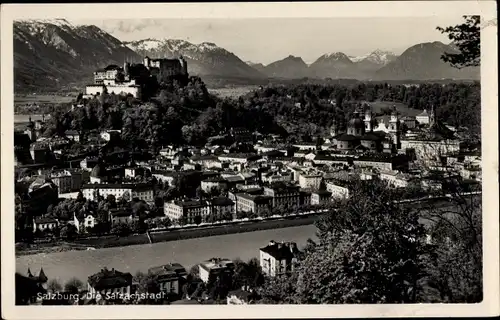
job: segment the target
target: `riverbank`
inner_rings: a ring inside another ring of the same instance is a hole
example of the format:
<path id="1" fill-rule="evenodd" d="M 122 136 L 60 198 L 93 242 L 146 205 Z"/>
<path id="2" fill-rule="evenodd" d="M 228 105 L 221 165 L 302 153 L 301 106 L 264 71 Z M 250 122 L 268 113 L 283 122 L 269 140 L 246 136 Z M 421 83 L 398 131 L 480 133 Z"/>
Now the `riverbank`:
<path id="1" fill-rule="evenodd" d="M 46 275 L 50 280 L 55 279 L 63 284 L 74 277 L 86 282 L 89 276 L 98 272 L 105 267 L 109 269 L 114 268 L 122 272 L 129 272 L 134 275 L 138 271 L 147 272 L 149 268 L 164 265 L 168 263 L 179 263 L 188 269 L 202 261 L 215 257 L 247 260 L 259 256 L 259 248 L 266 246 L 270 240 L 281 241 L 291 241 L 296 242 L 299 248 L 303 248 L 307 243 L 308 239 L 317 240 L 315 234 L 316 228 L 312 224 L 300 226 L 212 236 L 182 240 L 162 242 L 151 244 L 134 245 L 122 247 L 104 248 L 96 250 L 72 251 L 20 256 L 16 258 L 16 271 L 26 276 L 29 267 L 32 272 L 37 274 L 42 266 Z"/>
<path id="2" fill-rule="evenodd" d="M 150 231 L 150 235 L 152 243 L 157 243 L 216 236 L 267 230 L 301 226 L 313 224 L 319 215 L 308 215 L 306 216 L 298 216 L 273 220 L 267 220 L 243 222 L 236 224 L 218 226 L 214 225 L 188 229 L 183 229 L 160 231 Z M 88 238 L 75 240 L 74 242 L 61 244 L 57 243 L 48 243 L 36 245 L 36 247 L 22 248 L 16 248 L 16 256 L 34 255 L 40 253 L 53 253 L 57 252 L 81 250 L 120 247 L 145 244 L 150 244 L 147 234 L 136 234 L 125 237 L 112 236 Z"/>

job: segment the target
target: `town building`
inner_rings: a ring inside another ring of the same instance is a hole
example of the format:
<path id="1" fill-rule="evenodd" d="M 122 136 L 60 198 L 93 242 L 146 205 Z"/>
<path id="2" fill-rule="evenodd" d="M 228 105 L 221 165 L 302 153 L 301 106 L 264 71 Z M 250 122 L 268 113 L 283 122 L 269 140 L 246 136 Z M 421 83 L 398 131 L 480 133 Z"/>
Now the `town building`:
<path id="1" fill-rule="evenodd" d="M 409 185 L 410 181 L 410 177 L 409 176 L 398 171 L 390 171 L 384 170 L 379 172 L 379 176 L 380 180 L 386 181 L 389 185 L 398 188 L 405 188 Z"/>
<path id="2" fill-rule="evenodd" d="M 211 176 L 201 181 L 201 189 L 205 192 L 209 193 L 210 192 L 214 189 L 221 190 L 226 189 L 228 188 L 228 184 L 227 180 L 221 177 L 217 176 Z"/>
<path id="3" fill-rule="evenodd" d="M 115 141 L 119 139 L 121 134 L 121 130 L 106 130 L 102 132 L 101 133 L 101 138 L 105 140 L 106 141 Z"/>
<path id="4" fill-rule="evenodd" d="M 320 205 L 325 204 L 331 202 L 332 194 L 332 193 L 326 190 L 319 190 L 311 193 L 311 199 L 310 204 L 313 205 Z"/>
<path id="5" fill-rule="evenodd" d="M 139 219 L 133 215 L 131 211 L 124 209 L 113 209 L 109 211 L 109 215 L 111 224 L 111 228 L 119 224 L 129 224 Z"/>
<path id="6" fill-rule="evenodd" d="M 74 213 L 74 224 L 76 228 L 79 233 L 88 232 L 86 231 L 90 228 L 94 228 L 97 223 L 97 221 L 93 214 L 78 215 L 77 213 Z"/>
<path id="7" fill-rule="evenodd" d="M 340 180 L 328 180 L 330 181 L 326 181 L 326 190 L 331 193 L 331 197 L 337 199 L 344 199 L 348 197 L 349 193 L 348 182 L 347 182 Z"/>
<path id="8" fill-rule="evenodd" d="M 272 172 L 263 173 L 261 179 L 263 183 L 272 184 L 281 182 L 286 183 L 292 182 L 293 180 L 293 174 L 291 171 L 287 172 L 281 171 L 270 171 Z"/>
<path id="9" fill-rule="evenodd" d="M 76 142 L 80 142 L 80 134 L 75 130 L 68 130 L 64 132 L 64 134 L 68 139 Z"/>
<path id="10" fill-rule="evenodd" d="M 311 205 L 311 198 L 312 192 L 307 190 L 303 190 L 303 189 L 299 191 L 300 195 L 300 205 L 302 206 L 306 206 Z"/>
<path id="11" fill-rule="evenodd" d="M 187 274 L 186 269 L 181 265 L 177 263 L 170 263 L 161 266 L 153 267 L 148 270 L 148 273 L 154 277 L 154 279 L 158 286 L 160 291 L 169 295 L 178 297 L 182 294 L 181 289 L 182 285 Z"/>
<path id="12" fill-rule="evenodd" d="M 387 156 L 384 154 L 373 154 L 369 155 L 361 156 L 360 157 L 353 159 L 353 163 L 356 167 L 363 168 L 371 168 L 381 170 L 393 170 L 393 166 L 394 162 L 393 158 L 389 155 Z"/>
<path id="13" fill-rule="evenodd" d="M 204 222 L 206 222 L 207 218 L 210 213 L 210 207 L 206 201 L 196 200 L 186 200 L 182 201 L 178 200 L 173 200 L 170 202 L 166 202 L 164 205 L 164 213 L 167 217 L 173 221 L 177 221 L 183 218 L 187 224 L 198 224 Z"/>
<path id="14" fill-rule="evenodd" d="M 145 172 L 145 169 L 141 167 L 132 167 L 128 168 L 125 168 L 124 172 L 125 174 L 125 178 L 131 178 L 133 179 L 139 176 L 144 176 Z"/>
<path id="15" fill-rule="evenodd" d="M 100 294 L 103 296 L 114 293 L 118 294 L 122 294 L 126 296 L 131 294 L 132 279 L 132 275 L 128 273 L 121 272 L 113 268 L 110 270 L 104 268 L 99 272 L 88 277 L 88 294 L 94 297 Z"/>
<path id="16" fill-rule="evenodd" d="M 319 189 L 323 178 L 321 174 L 317 172 L 309 171 L 305 172 L 303 171 L 299 173 L 299 186 L 304 189 L 308 189 L 315 190 Z"/>
<path id="17" fill-rule="evenodd" d="M 152 170 L 152 176 L 156 178 L 159 181 L 168 183 L 169 186 L 173 186 L 173 183 L 178 174 L 174 171 L 160 170 Z"/>
<path id="18" fill-rule="evenodd" d="M 213 216 L 218 221 L 222 220 L 225 218 L 229 217 L 233 218 L 233 215 L 235 211 L 235 204 L 232 200 L 227 197 L 220 196 L 212 198 L 208 201 L 209 205 L 209 214 Z"/>
<path id="19" fill-rule="evenodd" d="M 33 162 L 36 163 L 44 163 L 48 162 L 52 158 L 50 148 L 48 144 L 46 143 L 36 142 L 30 145 L 30 154 Z"/>
<path id="20" fill-rule="evenodd" d="M 99 161 L 97 157 L 87 157 L 80 161 L 80 166 L 83 170 L 91 172 L 96 165 L 99 164 Z"/>
<path id="21" fill-rule="evenodd" d="M 307 151 L 307 153 L 306 154 L 312 151 L 316 151 L 317 149 L 317 145 L 313 143 L 296 143 L 298 144 L 293 144 L 293 148 L 294 147 L 301 151 Z"/>
<path id="22" fill-rule="evenodd" d="M 71 191 L 75 189 L 73 189 L 72 176 L 70 172 L 65 170 L 60 171 L 52 172 L 49 176 L 49 177 L 52 181 L 58 188 L 58 192 L 61 193 L 66 193 Z"/>
<path id="23" fill-rule="evenodd" d="M 294 269 L 294 265 L 300 253 L 295 242 L 276 242 L 271 240 L 267 246 L 260 248 L 260 265 L 264 274 L 268 276 L 273 277 L 292 272 Z"/>
<path id="24" fill-rule="evenodd" d="M 233 153 L 228 153 L 230 154 L 222 154 L 218 156 L 219 161 L 223 162 L 236 163 L 246 164 L 252 161 L 256 161 L 262 157 L 256 154 Z"/>
<path id="25" fill-rule="evenodd" d="M 33 219 L 33 232 L 35 232 L 38 230 L 43 231 L 50 230 L 54 230 L 57 226 L 58 228 L 59 223 L 57 219 L 48 217 L 37 217 Z"/>
<path id="26" fill-rule="evenodd" d="M 208 260 L 204 261 L 199 264 L 199 277 L 204 283 L 208 283 L 211 279 L 215 278 L 224 273 L 231 275 L 233 274 L 235 265 L 233 261 L 229 259 L 217 258 L 213 258 Z"/>
<path id="27" fill-rule="evenodd" d="M 136 199 L 144 201 L 148 203 L 154 202 L 154 193 L 153 186 L 148 183 L 127 183 L 121 184 L 101 183 L 85 184 L 82 187 L 82 193 L 85 198 L 93 201 L 97 200 L 97 195 L 101 196 L 105 198 L 109 195 L 113 195 L 117 199 L 125 197 L 129 199 L 129 200 Z"/>
<path id="28" fill-rule="evenodd" d="M 393 134 L 399 136 L 399 128 L 396 126 L 390 127 L 387 133 L 382 131 L 374 131 L 374 122 L 371 116 L 371 111 L 367 110 L 364 119 L 360 118 L 360 112 L 356 110 L 353 115 L 352 119 L 347 123 L 347 132 L 341 134 L 338 129 L 338 124 L 335 119 L 331 128 L 332 144 L 335 145 L 337 150 L 346 151 L 358 150 L 365 151 L 381 151 L 382 147 L 382 144 L 387 138 L 392 139 L 391 135 Z M 396 113 L 390 121 L 394 121 L 398 122 Z"/>
<path id="29" fill-rule="evenodd" d="M 288 208 L 297 207 L 300 205 L 300 193 L 299 191 L 300 187 L 298 186 L 282 184 L 275 184 L 269 187 L 264 187 L 264 195 L 271 196 L 272 198 L 272 202 L 273 208 L 282 206 L 283 207 L 290 207 Z"/>
<path id="30" fill-rule="evenodd" d="M 430 120 L 430 117 L 428 111 L 427 113 L 427 109 L 423 109 L 425 110 L 416 116 L 416 121 L 420 124 L 424 125 L 428 125 Z"/>
<path id="31" fill-rule="evenodd" d="M 194 163 L 199 164 L 203 167 L 207 169 L 209 169 L 215 167 L 219 167 L 221 163 L 216 155 L 208 154 L 206 155 L 194 156 L 189 160 Z"/>
<path id="32" fill-rule="evenodd" d="M 231 127 L 229 133 L 231 137 L 236 142 L 243 143 L 252 142 L 253 138 L 252 133 L 247 130 L 248 129 L 237 127 Z"/>
<path id="33" fill-rule="evenodd" d="M 90 176 L 90 182 L 91 184 L 98 183 L 96 184 L 104 183 L 108 181 L 108 173 L 103 163 L 97 163 L 95 167 L 92 170 Z"/>
<path id="34" fill-rule="evenodd" d="M 249 212 L 254 213 L 259 216 L 264 212 L 272 210 L 272 197 L 268 196 L 258 195 L 254 195 L 246 193 L 235 193 L 233 202 L 234 201 L 236 205 L 236 211 Z"/>

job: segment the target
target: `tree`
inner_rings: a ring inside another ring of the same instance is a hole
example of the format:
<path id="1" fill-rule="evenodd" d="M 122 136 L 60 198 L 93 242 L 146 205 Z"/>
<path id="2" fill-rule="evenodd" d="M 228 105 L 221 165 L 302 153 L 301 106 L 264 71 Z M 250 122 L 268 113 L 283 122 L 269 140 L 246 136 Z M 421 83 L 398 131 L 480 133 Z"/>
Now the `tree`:
<path id="1" fill-rule="evenodd" d="M 72 293 L 78 293 L 83 287 L 83 282 L 80 280 L 76 278 L 71 278 L 71 279 L 67 281 L 64 287 L 65 292 Z"/>
<path id="2" fill-rule="evenodd" d="M 417 294 L 424 270 L 424 258 L 432 251 L 425 243 L 425 230 L 419 221 L 419 211 L 396 204 L 397 196 L 385 183 L 378 181 L 358 181 L 353 182 L 349 198 L 341 204 L 335 214 L 328 212 L 321 217 L 317 224 L 319 241 L 306 252 L 296 267 L 296 271 L 292 273 L 291 281 L 276 281 L 274 285 L 282 285 L 286 288 L 267 288 L 275 295 L 290 292 L 290 285 L 295 289 L 291 298 L 286 298 L 297 303 L 408 303 L 417 301 Z"/>
<path id="3" fill-rule="evenodd" d="M 428 284 L 429 288 L 437 291 L 439 301 L 458 303 L 473 303 L 480 302 L 483 297 L 482 275 L 483 263 L 483 257 L 482 250 L 483 246 L 482 235 L 482 205 L 481 196 L 467 193 L 469 191 L 475 191 L 468 188 L 463 180 L 453 179 L 447 179 L 444 190 L 434 195 L 441 195 L 446 192 L 449 200 L 448 206 L 437 208 L 431 205 L 421 208 L 422 216 L 428 223 L 428 232 L 436 249 L 436 254 L 428 263 Z"/>
<path id="4" fill-rule="evenodd" d="M 199 279 L 199 265 L 197 264 L 191 267 L 189 271 L 188 276 L 191 280 L 195 279 Z"/>
<path id="5" fill-rule="evenodd" d="M 294 274 L 287 276 L 273 277 L 267 280 L 260 291 L 261 298 L 257 303 L 266 304 L 292 304 L 296 303 L 295 297 L 296 293 L 297 276 L 294 272 Z"/>
<path id="6" fill-rule="evenodd" d="M 62 290 L 62 286 L 59 282 L 59 281 L 55 279 L 51 279 L 47 284 L 47 289 L 52 292 L 55 293 L 55 292 L 59 292 Z"/>
<path id="7" fill-rule="evenodd" d="M 137 272 L 134 278 L 134 280 L 138 283 L 137 290 L 140 293 L 156 293 L 160 292 L 160 288 L 157 281 L 156 277 L 152 274 L 148 273 Z"/>
<path id="8" fill-rule="evenodd" d="M 111 233 L 121 236 L 126 236 L 130 235 L 132 231 L 129 225 L 125 223 L 118 223 L 111 229 Z"/>
<path id="9" fill-rule="evenodd" d="M 67 240 L 73 240 L 76 238 L 77 234 L 77 230 L 75 226 L 70 224 L 69 224 L 60 229 L 60 237 Z"/>
<path id="10" fill-rule="evenodd" d="M 463 16 L 465 22 L 461 24 L 444 28 L 438 27 L 436 28 L 442 33 L 446 33 L 448 37 L 458 49 L 459 53 L 446 53 L 441 57 L 443 61 L 450 63 L 453 67 L 460 68 L 471 66 L 480 66 L 480 16 Z"/>

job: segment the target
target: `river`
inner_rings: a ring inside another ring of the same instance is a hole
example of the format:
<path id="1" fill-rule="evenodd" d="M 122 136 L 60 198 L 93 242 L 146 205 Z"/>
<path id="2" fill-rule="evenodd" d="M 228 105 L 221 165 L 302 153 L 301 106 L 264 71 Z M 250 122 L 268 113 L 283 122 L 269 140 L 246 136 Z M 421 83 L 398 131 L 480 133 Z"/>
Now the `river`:
<path id="1" fill-rule="evenodd" d="M 85 282 L 89 276 L 97 272 L 104 267 L 114 268 L 120 271 L 129 272 L 134 275 L 137 271 L 147 271 L 148 268 L 172 262 L 181 263 L 188 271 L 190 267 L 202 261 L 213 257 L 230 258 L 240 258 L 244 260 L 259 256 L 259 248 L 265 246 L 270 240 L 281 241 L 294 241 L 300 247 L 305 245 L 308 238 L 315 238 L 315 228 L 313 224 L 303 226 L 243 233 L 208 237 L 151 244 L 122 247 L 107 248 L 88 251 L 70 251 L 16 257 L 16 271 L 26 276 L 28 267 L 34 273 L 38 273 L 41 266 L 49 279 L 56 279 L 62 284 L 72 277 L 76 277 Z"/>

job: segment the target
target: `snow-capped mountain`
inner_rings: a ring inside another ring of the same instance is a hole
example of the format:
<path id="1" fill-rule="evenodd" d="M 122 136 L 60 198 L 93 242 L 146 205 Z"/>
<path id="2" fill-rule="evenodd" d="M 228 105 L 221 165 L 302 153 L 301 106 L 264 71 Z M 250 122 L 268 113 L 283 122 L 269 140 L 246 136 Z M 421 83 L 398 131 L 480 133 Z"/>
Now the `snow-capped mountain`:
<path id="1" fill-rule="evenodd" d="M 345 54 L 341 52 L 333 52 L 335 53 L 331 53 L 325 54 L 319 57 L 315 62 L 322 61 L 341 62 L 347 64 L 352 64 L 353 61 Z"/>
<path id="2" fill-rule="evenodd" d="M 394 53 L 387 51 L 383 51 L 378 49 L 370 53 L 360 56 L 355 57 L 351 57 L 351 60 L 355 63 L 357 68 L 359 72 L 365 73 L 369 73 L 373 72 L 377 70 L 396 59 L 398 57 Z"/>
<path id="3" fill-rule="evenodd" d="M 355 62 L 355 63 L 363 61 L 368 61 L 381 66 L 385 65 L 392 61 L 398 56 L 393 53 L 388 51 L 383 51 L 379 49 L 378 49 L 370 53 L 360 56 L 355 57 L 351 57 L 351 61 Z"/>
<path id="4" fill-rule="evenodd" d="M 74 25 L 63 19 L 50 19 L 46 20 L 23 20 L 15 21 L 13 30 L 14 38 L 14 77 L 16 90 L 24 90 L 35 89 L 43 87 L 56 88 L 73 82 L 90 81 L 94 70 L 110 64 L 122 64 L 127 58 L 134 59 L 138 57 L 136 53 L 124 46 L 122 42 L 95 26 L 91 25 Z"/>
<path id="5" fill-rule="evenodd" d="M 251 67 L 234 54 L 210 42 L 205 42 L 198 44 L 194 44 L 184 40 L 176 39 L 165 39 L 161 40 L 155 39 L 145 39 L 136 41 L 126 42 L 127 47 L 133 50 L 141 56 L 148 56 L 151 58 L 176 58 L 182 55 L 187 60 L 189 73 L 195 75 L 203 75 L 233 77 L 261 78 L 265 76 Z"/>
<path id="6" fill-rule="evenodd" d="M 325 54 L 321 56 L 314 62 L 309 66 L 309 73 L 313 76 L 319 78 L 349 78 L 356 77 L 357 73 L 354 64 L 349 57 L 345 54 L 341 52 L 335 52 L 333 53 Z"/>

